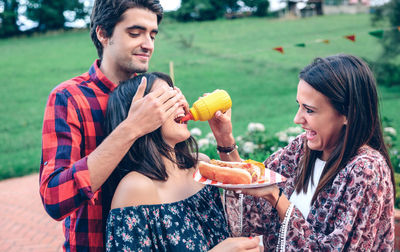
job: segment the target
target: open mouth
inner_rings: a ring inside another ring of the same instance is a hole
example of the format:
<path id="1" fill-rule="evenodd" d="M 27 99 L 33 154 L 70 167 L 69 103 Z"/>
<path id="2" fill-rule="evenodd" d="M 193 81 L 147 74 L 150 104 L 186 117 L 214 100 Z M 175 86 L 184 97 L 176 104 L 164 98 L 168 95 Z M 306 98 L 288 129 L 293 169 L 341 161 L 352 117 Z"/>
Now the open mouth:
<path id="1" fill-rule="evenodd" d="M 187 121 L 183 122 L 182 119 L 185 115 L 183 112 L 182 114 L 178 114 L 174 119 L 176 123 L 181 124 L 187 124 Z"/>

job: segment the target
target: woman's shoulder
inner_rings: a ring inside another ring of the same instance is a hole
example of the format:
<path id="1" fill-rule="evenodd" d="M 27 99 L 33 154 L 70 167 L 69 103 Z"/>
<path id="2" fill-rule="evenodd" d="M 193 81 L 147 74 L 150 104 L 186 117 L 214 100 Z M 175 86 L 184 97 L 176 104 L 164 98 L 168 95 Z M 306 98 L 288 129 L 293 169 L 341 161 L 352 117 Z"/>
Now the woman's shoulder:
<path id="1" fill-rule="evenodd" d="M 117 208 L 121 208 L 131 206 L 135 206 L 151 204 L 156 204 L 160 203 L 160 201 L 156 185 L 153 180 L 140 173 L 136 172 L 130 172 L 119 183 L 115 192 L 112 200 L 111 209 Z"/>
<path id="2" fill-rule="evenodd" d="M 365 146 L 360 147 L 356 155 L 351 159 L 352 160 L 348 163 L 353 165 L 356 164 L 372 164 L 387 165 L 386 160 L 382 154 L 377 150 L 365 145 Z"/>
<path id="3" fill-rule="evenodd" d="M 385 177 L 385 176 L 390 170 L 385 158 L 379 151 L 372 148 L 368 146 L 363 146 L 359 148 L 359 149 L 356 155 L 350 160 L 346 166 L 346 170 L 350 171 L 355 176 L 360 176 L 366 178 L 374 178 L 376 179 Z"/>

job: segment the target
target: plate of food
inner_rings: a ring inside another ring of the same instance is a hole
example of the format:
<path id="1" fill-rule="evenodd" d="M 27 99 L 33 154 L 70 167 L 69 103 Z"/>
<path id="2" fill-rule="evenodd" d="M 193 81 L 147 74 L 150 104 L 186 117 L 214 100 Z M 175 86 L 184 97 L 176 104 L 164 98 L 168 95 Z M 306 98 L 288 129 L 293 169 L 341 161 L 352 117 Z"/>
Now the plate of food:
<path id="1" fill-rule="evenodd" d="M 269 169 L 265 168 L 264 164 L 253 160 L 248 160 L 241 162 L 228 162 L 217 160 L 212 160 L 209 162 L 199 161 L 198 167 L 193 176 L 194 180 L 203 184 L 211 185 L 228 189 L 239 189 L 263 187 L 286 181 L 286 177 L 283 176 Z"/>

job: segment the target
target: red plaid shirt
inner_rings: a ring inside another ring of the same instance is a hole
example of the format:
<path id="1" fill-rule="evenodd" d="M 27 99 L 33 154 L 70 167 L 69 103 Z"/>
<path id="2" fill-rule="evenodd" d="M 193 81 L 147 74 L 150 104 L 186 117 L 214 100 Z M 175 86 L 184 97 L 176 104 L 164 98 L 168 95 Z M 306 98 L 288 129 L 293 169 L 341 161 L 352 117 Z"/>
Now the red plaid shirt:
<path id="1" fill-rule="evenodd" d="M 65 236 L 64 251 L 102 251 L 103 247 L 101 190 L 92 192 L 87 162 L 87 157 L 104 139 L 102 126 L 109 94 L 117 86 L 106 78 L 98 67 L 99 61 L 95 61 L 87 73 L 62 83 L 51 92 L 46 107 L 44 117 L 42 139 L 42 157 L 40 169 L 40 192 L 45 209 L 51 217 L 57 220 L 64 220 L 63 227 Z"/>

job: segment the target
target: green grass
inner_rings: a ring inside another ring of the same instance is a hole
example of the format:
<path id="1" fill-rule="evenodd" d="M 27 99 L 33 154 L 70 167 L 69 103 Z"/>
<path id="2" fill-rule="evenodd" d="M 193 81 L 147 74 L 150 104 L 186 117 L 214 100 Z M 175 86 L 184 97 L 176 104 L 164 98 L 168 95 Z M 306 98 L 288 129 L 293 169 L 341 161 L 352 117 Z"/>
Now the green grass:
<path id="1" fill-rule="evenodd" d="M 377 39 L 368 35 L 368 31 L 377 29 L 371 26 L 369 14 L 316 17 L 296 20 L 281 20 L 254 18 L 185 24 L 167 23 L 161 25 L 150 70 L 169 72 L 169 61 L 174 61 L 175 80 L 191 104 L 204 93 L 218 88 L 228 90 L 233 100 L 234 133 L 238 135 L 244 132 L 249 122 L 259 122 L 264 123 L 268 132 L 273 133 L 293 125 L 293 117 L 297 108 L 295 100 L 298 72 L 315 57 L 343 53 L 349 53 L 371 60 L 376 59 L 380 52 L 380 46 Z M 44 107 L 49 93 L 56 85 L 63 81 L 87 71 L 97 56 L 87 30 L 26 38 L 14 38 L 0 41 L 0 82 L 3 87 L 0 98 L 0 179 L 27 174 L 38 171 L 40 161 L 41 131 Z M 400 119 L 398 112 L 400 101 L 400 87 L 394 88 L 380 88 L 382 114 L 393 120 L 393 127 L 400 132 Z M 312 42 L 318 39 L 331 39 L 331 44 L 313 43 L 304 48 L 293 47 L 295 43 Z M 209 132 L 207 122 L 194 122 L 189 127 L 199 127 L 205 132 Z M 341 37 L 353 33 L 357 34 L 357 42 L 353 43 Z M 285 50 L 284 56 L 271 49 L 277 46 L 283 46 Z M 184 46 L 186 42 L 190 47 Z"/>

